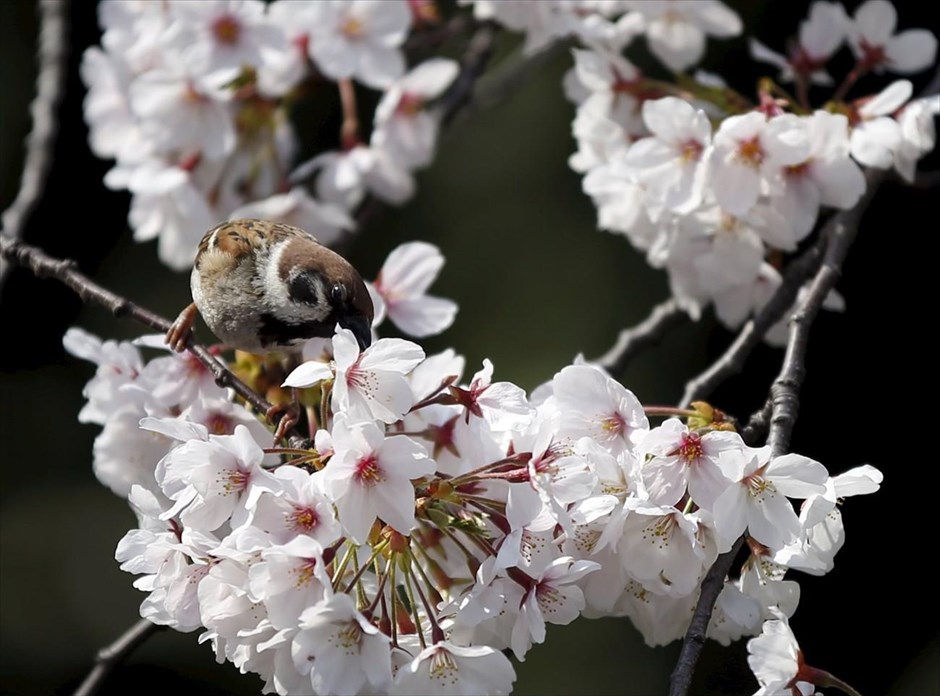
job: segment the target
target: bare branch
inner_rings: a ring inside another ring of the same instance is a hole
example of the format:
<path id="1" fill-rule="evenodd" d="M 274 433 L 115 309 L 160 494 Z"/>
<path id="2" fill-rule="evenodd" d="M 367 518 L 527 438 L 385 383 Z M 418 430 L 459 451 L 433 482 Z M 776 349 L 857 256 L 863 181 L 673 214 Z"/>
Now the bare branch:
<path id="1" fill-rule="evenodd" d="M 670 679 L 669 696 L 685 696 L 688 692 L 697 659 L 706 639 L 706 633 L 713 609 L 733 562 L 744 543 L 743 535 L 735 543 L 729 551 L 719 556 L 702 581 L 700 597 L 697 604 L 678 659 Z"/>
<path id="2" fill-rule="evenodd" d="M 750 420 L 742 434 L 750 444 L 769 425 L 768 443 L 774 456 L 782 455 L 787 449 L 798 412 L 799 394 L 805 373 L 805 362 L 809 330 L 830 291 L 838 279 L 849 248 L 857 235 L 861 219 L 879 186 L 889 175 L 883 170 L 869 170 L 866 174 L 866 192 L 854 208 L 834 216 L 821 230 L 814 246 L 792 264 L 781 287 L 767 306 L 777 301 L 782 290 L 792 283 L 792 295 L 780 315 L 792 304 L 806 277 L 815 274 L 810 289 L 791 319 L 787 347 L 780 374 L 773 384 L 768 401 Z M 702 582 L 702 590 L 671 679 L 670 696 L 683 696 L 687 694 L 717 597 L 744 537 L 738 539 L 731 551 L 719 557 Z M 738 339 L 720 360 L 737 361 L 733 371 L 737 371 L 754 346 L 739 354 L 729 355 L 747 331 L 747 324 Z M 754 345 L 776 319 L 772 319 L 758 336 L 756 327 L 748 336 L 755 336 Z M 710 386 L 715 386 L 731 372 L 715 372 L 722 376 Z M 799 275 L 791 272 L 796 264 L 801 264 Z M 759 314 L 749 325 L 756 324 L 762 318 Z M 805 271 L 803 264 L 811 270 Z"/>
<path id="3" fill-rule="evenodd" d="M 771 387 L 771 414 L 769 426 L 768 443 L 772 449 L 773 456 L 780 456 L 787 451 L 799 409 L 799 394 L 805 375 L 805 362 L 809 339 L 809 331 L 825 300 L 841 275 L 841 269 L 849 249 L 857 236 L 859 224 L 866 205 L 860 203 L 828 230 L 827 247 L 824 260 L 799 308 L 790 320 L 788 342 L 780 374 Z M 871 190 L 886 176 L 884 171 L 868 177 L 868 185 Z"/>
<path id="4" fill-rule="evenodd" d="M 146 619 L 141 619 L 132 626 L 115 641 L 98 651 L 95 660 L 95 665 L 75 692 L 75 696 L 90 696 L 97 692 L 114 669 L 129 657 L 131 653 L 157 632 L 165 627 L 153 623 Z"/>
<path id="5" fill-rule="evenodd" d="M 40 21 L 36 94 L 30 108 L 33 118 L 33 126 L 26 142 L 26 153 L 20 185 L 16 198 L 2 214 L 3 233 L 17 239 L 21 237 L 24 225 L 42 193 L 52 160 L 52 155 L 57 129 L 57 108 L 63 93 L 66 57 L 68 53 L 67 34 L 67 22 L 68 0 L 43 0 L 39 3 Z M 0 282 L 10 267 L 0 259 Z"/>
<path id="6" fill-rule="evenodd" d="M 670 299 L 655 306 L 646 319 L 632 327 L 621 331 L 614 345 L 605 354 L 594 361 L 613 375 L 622 375 L 630 361 L 643 349 L 657 343 L 672 328 L 688 319 L 688 315 L 680 308 L 674 299 Z"/>
<path id="7" fill-rule="evenodd" d="M 815 242 L 786 268 L 781 285 L 767 304 L 750 320 L 746 323 L 726 352 L 704 371 L 689 381 L 678 406 L 683 407 L 696 400 L 705 399 L 722 383 L 731 376 L 741 371 L 746 360 L 771 328 L 792 308 L 800 289 L 809 278 L 815 274 L 821 265 L 826 242 L 836 229 L 847 227 L 856 227 L 881 184 L 887 177 L 886 172 L 881 170 L 869 170 L 866 174 L 866 191 L 854 208 L 834 214 L 820 232 Z"/>
<path id="8" fill-rule="evenodd" d="M 556 40 L 530 56 L 520 52 L 517 57 L 505 60 L 493 73 L 481 87 L 474 103 L 469 111 L 468 116 L 475 111 L 488 109 L 500 103 L 521 88 L 533 74 L 542 69 L 553 59 L 561 53 L 570 48 L 570 42 L 562 40 Z"/>
<path id="9" fill-rule="evenodd" d="M 451 123 L 455 116 L 472 102 L 477 83 L 492 56 L 494 42 L 497 34 L 497 27 L 491 23 L 483 23 L 475 31 L 461 60 L 461 66 L 459 74 L 450 87 L 441 98 L 438 104 L 441 115 L 441 123 L 445 126 Z"/>
<path id="10" fill-rule="evenodd" d="M 165 333 L 170 327 L 172 322 L 97 284 L 78 270 L 74 261 L 53 258 L 38 248 L 24 243 L 9 236 L 5 232 L 0 234 L 0 256 L 30 270 L 38 277 L 51 277 L 61 282 L 77 293 L 84 302 L 93 302 L 106 308 L 116 317 L 128 317 L 158 332 Z M 204 346 L 191 341 L 187 348 L 212 374 L 218 386 L 232 389 L 261 413 L 267 413 L 273 405 L 244 383 L 221 362 Z M 293 430 L 291 445 L 303 448 L 308 443 Z M 278 419 L 284 415 L 279 413 Z"/>

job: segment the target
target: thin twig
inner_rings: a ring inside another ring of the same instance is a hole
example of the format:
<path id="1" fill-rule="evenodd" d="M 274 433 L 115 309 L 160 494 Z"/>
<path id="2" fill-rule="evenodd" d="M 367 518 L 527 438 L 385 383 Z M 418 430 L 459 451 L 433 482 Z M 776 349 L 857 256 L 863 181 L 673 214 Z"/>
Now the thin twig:
<path id="1" fill-rule="evenodd" d="M 659 342 L 670 329 L 682 323 L 689 317 L 678 305 L 675 299 L 669 299 L 655 306 L 646 319 L 632 327 L 621 331 L 614 345 L 603 355 L 594 362 L 615 376 L 622 375 L 630 362 L 640 351 Z"/>
<path id="2" fill-rule="evenodd" d="M 38 277 L 51 277 L 63 283 L 78 294 L 83 301 L 96 303 L 106 308 L 116 317 L 128 317 L 158 332 L 166 333 L 172 322 L 99 285 L 78 270 L 75 261 L 52 258 L 40 249 L 12 238 L 5 233 L 0 233 L 0 256 L 30 270 Z M 273 405 L 243 382 L 222 363 L 205 347 L 191 340 L 187 348 L 212 374 L 216 384 L 222 388 L 231 388 L 261 413 L 267 413 Z M 292 430 L 291 445 L 302 449 L 309 443 Z M 285 414 L 277 414 L 276 421 Z"/>
<path id="3" fill-rule="evenodd" d="M 50 168 L 57 130 L 57 108 L 63 93 L 66 57 L 68 53 L 67 32 L 68 0 L 42 0 L 39 5 L 40 15 L 39 45 L 37 53 L 38 65 L 35 96 L 30 108 L 33 118 L 33 126 L 26 142 L 26 153 L 19 190 L 14 200 L 1 216 L 3 232 L 14 238 L 21 238 L 25 223 L 40 197 Z M 0 282 L 10 267 L 0 259 Z"/>
<path id="4" fill-rule="evenodd" d="M 442 125 L 447 126 L 459 112 L 465 109 L 473 102 L 475 89 L 479 80 L 492 56 L 494 43 L 498 31 L 495 24 L 487 22 L 481 24 L 472 35 L 461 61 L 460 72 L 448 89 L 440 99 L 437 105 L 440 111 Z"/>
<path id="5" fill-rule="evenodd" d="M 856 227 L 881 184 L 887 178 L 885 170 L 869 170 L 866 174 L 866 191 L 853 209 L 836 213 L 820 231 L 816 241 L 787 267 L 780 286 L 767 304 L 750 320 L 744 326 L 734 341 L 722 355 L 704 371 L 689 381 L 678 405 L 683 408 L 694 401 L 707 398 L 726 379 L 742 370 L 747 359 L 772 326 L 777 323 L 794 304 L 801 288 L 809 278 L 815 274 L 821 265 L 826 242 L 836 229 L 843 227 Z"/>
<path id="6" fill-rule="evenodd" d="M 680 654 L 670 680 L 669 696 L 685 696 L 688 692 L 697 659 L 706 639 L 707 630 L 715 602 L 724 586 L 725 579 L 744 542 L 743 535 L 735 543 L 729 551 L 719 556 L 702 581 L 700 596 L 688 630 L 685 636 Z"/>
<path id="7" fill-rule="evenodd" d="M 542 69 L 553 59 L 570 48 L 571 42 L 563 40 L 556 40 L 534 54 L 527 55 L 520 51 L 517 57 L 508 59 L 502 63 L 485 82 L 481 83 L 479 93 L 467 115 L 491 108 L 517 92 L 529 79 L 533 75 Z"/>
<path id="8" fill-rule="evenodd" d="M 755 447 L 757 443 L 765 440 L 768 432 L 773 409 L 773 404 L 772 400 L 769 396 L 762 407 L 752 414 L 748 421 L 740 430 L 740 434 L 745 444 Z"/>
<path id="9" fill-rule="evenodd" d="M 114 669 L 129 657 L 131 653 L 157 632 L 165 627 L 153 623 L 146 619 L 141 619 L 132 626 L 115 641 L 99 650 L 95 659 L 95 665 L 75 692 L 75 696 L 90 696 L 98 691 Z"/>
<path id="10" fill-rule="evenodd" d="M 780 456 L 787 451 L 799 409 L 799 394 L 806 372 L 806 354 L 808 346 L 810 329 L 830 292 L 841 275 L 842 266 L 849 250 L 857 235 L 864 206 L 857 206 L 829 231 L 828 242 L 824 260 L 799 308 L 790 320 L 787 346 L 780 373 L 771 388 L 771 414 L 769 425 L 768 444 L 772 447 L 772 456 Z M 878 172 L 879 180 L 885 177 L 884 172 Z M 871 176 L 868 185 L 873 186 Z"/>

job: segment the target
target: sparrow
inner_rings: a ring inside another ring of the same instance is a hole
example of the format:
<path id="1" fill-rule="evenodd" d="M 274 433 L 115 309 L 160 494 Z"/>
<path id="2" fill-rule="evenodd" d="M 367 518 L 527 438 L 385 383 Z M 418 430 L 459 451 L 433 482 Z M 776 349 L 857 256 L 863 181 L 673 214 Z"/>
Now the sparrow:
<path id="1" fill-rule="evenodd" d="M 357 270 L 340 255 L 319 243 L 312 235 L 297 227 L 259 219 L 240 219 L 221 223 L 207 232 L 199 244 L 191 276 L 192 304 L 182 311 L 167 333 L 166 342 L 177 352 L 186 348 L 197 311 L 212 331 L 227 347 L 262 355 L 274 351 L 297 355 L 303 343 L 314 337 L 331 337 L 337 324 L 351 331 L 364 351 L 371 343 L 374 308 L 366 286 Z"/>

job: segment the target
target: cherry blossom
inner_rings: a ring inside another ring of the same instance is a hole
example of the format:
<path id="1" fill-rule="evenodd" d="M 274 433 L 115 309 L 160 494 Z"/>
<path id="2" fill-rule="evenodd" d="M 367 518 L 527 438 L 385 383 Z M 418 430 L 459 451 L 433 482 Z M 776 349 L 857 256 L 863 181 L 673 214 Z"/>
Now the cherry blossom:
<path id="1" fill-rule="evenodd" d="M 400 339 L 380 339 L 364 351 L 360 351 L 358 343 L 350 330 L 338 328 L 333 340 L 334 363 L 330 366 L 313 361 L 307 362 L 296 368 L 284 382 L 284 386 L 307 387 L 335 375 L 332 396 L 334 409 L 354 419 L 377 419 L 390 424 L 401 418 L 413 404 L 414 397 L 404 376 L 418 365 L 424 358 L 424 351 L 416 344 Z"/>
<path id="2" fill-rule="evenodd" d="M 405 333 L 420 338 L 440 333 L 448 328 L 453 322 L 457 309 L 457 304 L 450 300 L 427 295 L 427 290 L 437 277 L 444 263 L 444 258 L 436 246 L 423 242 L 411 242 L 399 246 L 389 254 L 374 283 L 375 288 L 382 300 L 387 317 Z"/>
<path id="3" fill-rule="evenodd" d="M 405 73 L 404 58 L 398 49 L 403 42 L 411 21 L 411 14 L 405 0 L 353 0 L 349 2 L 331 1 L 316 3 L 310 16 L 309 35 L 309 54 L 322 73 L 332 79 L 354 78 L 373 88 L 387 88 Z"/>
<path id="4" fill-rule="evenodd" d="M 375 518 L 379 517 L 401 533 L 407 535 L 415 525 L 414 508 L 414 488 L 410 480 L 434 473 L 434 464 L 420 444 L 405 436 L 386 437 L 378 427 L 371 423 L 348 424 L 344 419 L 338 419 L 333 430 L 335 453 L 324 471 L 323 485 L 338 509 L 340 519 L 344 527 L 357 542 L 364 543 Z"/>
<path id="5" fill-rule="evenodd" d="M 867 68 L 881 72 L 886 68 L 895 73 L 904 74 L 917 73 L 933 64 L 937 50 L 937 38 L 927 29 L 914 29 L 896 33 L 897 14 L 893 5 L 886 0 L 867 0 L 857 8 L 848 29 L 849 42 L 859 61 Z"/>
<path id="6" fill-rule="evenodd" d="M 750 49 L 754 59 L 773 64 L 781 70 L 781 80 L 792 82 L 798 77 L 820 85 L 830 85 L 834 82 L 825 69 L 826 63 L 845 41 L 849 20 L 842 5 L 837 2 L 830 2 L 823 0 L 816 0 L 810 7 L 809 17 L 800 24 L 798 37 L 798 41 L 786 57 L 772 51 L 756 39 L 750 38 Z"/>
<path id="7" fill-rule="evenodd" d="M 742 24 L 739 16 L 722 2 L 715 0 L 629 0 L 627 6 L 643 14 L 648 22 L 646 31 L 651 51 L 672 71 L 680 72 L 698 62 L 704 54 L 706 34 L 723 39 L 741 34 Z"/>

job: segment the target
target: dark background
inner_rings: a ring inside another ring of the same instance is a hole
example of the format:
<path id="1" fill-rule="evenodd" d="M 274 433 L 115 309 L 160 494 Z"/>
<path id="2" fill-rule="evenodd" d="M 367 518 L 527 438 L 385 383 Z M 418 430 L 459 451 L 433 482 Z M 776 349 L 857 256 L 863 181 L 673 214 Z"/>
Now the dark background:
<path id="1" fill-rule="evenodd" d="M 801 605 L 792 623 L 808 662 L 843 678 L 866 694 L 940 694 L 940 654 L 935 573 L 937 527 L 931 505 L 936 496 L 935 383 L 936 348 L 927 334 L 936 319 L 936 190 L 916 190 L 885 184 L 866 218 L 838 286 L 849 304 L 846 315 L 825 314 L 815 326 L 793 449 L 823 462 L 833 474 L 869 461 L 886 473 L 883 489 L 876 495 L 852 499 L 842 508 L 848 539 L 832 573 L 822 579 L 793 575 L 802 585 Z M 453 329 L 424 343 L 428 353 L 452 346 L 468 357 L 468 377 L 486 356 L 495 362 L 498 377 L 532 389 L 582 352 L 592 358 L 607 349 L 620 329 L 641 319 L 667 292 L 664 275 L 650 269 L 622 238 L 596 231 L 594 209 L 565 160 L 575 148 L 569 131 L 574 108 L 563 99 L 559 80 L 571 61 L 562 51 L 503 102 L 456 125 L 444 137 L 436 163 L 420 175 L 416 199 L 371 221 L 349 250 L 350 259 L 371 278 L 388 252 L 403 240 L 424 239 L 440 246 L 448 261 L 434 292 L 457 300 L 461 309 Z M 134 520 L 125 503 L 96 482 L 91 472 L 91 446 L 99 427 L 77 424 L 82 388 L 94 368 L 67 355 L 60 345 L 64 330 L 75 324 L 106 338 L 135 338 L 143 328 L 86 306 L 60 285 L 14 268 L 0 292 L 0 444 L 0 692 L 12 694 L 68 692 L 76 686 L 96 651 L 135 621 L 142 596 L 113 559 L 114 547 Z M 101 182 L 110 165 L 91 156 L 80 106 L 85 91 L 76 73 L 82 50 L 100 39 L 92 3 L 72 3 L 69 74 L 52 174 L 24 236 L 53 255 L 73 258 L 98 282 L 170 317 L 188 301 L 188 278 L 158 264 L 154 244 L 135 245 L 126 223 L 128 195 L 105 190 Z M 548 639 L 517 666 L 516 694 L 569 693 L 662 694 L 679 646 L 649 650 L 627 620 L 579 621 L 568 627 L 550 626 Z M 0 8 L 0 208 L 7 207 L 17 188 L 34 78 L 35 9 L 32 3 L 6 0 Z M 205 693 L 259 693 L 260 681 L 215 663 L 208 647 L 196 645 L 196 635 L 164 632 L 149 641 L 107 685 L 104 693 L 121 693 L 146 683 L 155 692 L 177 688 Z M 663 344 L 636 360 L 622 380 L 646 403 L 674 403 L 685 382 L 721 352 L 732 336 L 708 318 L 673 332 Z M 742 642 L 729 649 L 707 644 L 693 692 L 740 695 L 755 690 Z M 741 374 L 715 395 L 713 403 L 743 417 L 761 404 L 783 353 L 761 346 Z M 740 2 L 733 3 L 756 36 L 778 49 L 804 16 L 809 3 Z M 744 38 L 711 43 L 707 66 L 749 92 L 760 72 L 746 59 Z M 899 5 L 900 28 L 930 27 L 928 4 L 910 2 Z M 336 111 L 299 125 L 313 133 L 337 133 Z M 915 77 L 915 88 L 927 82 L 929 72 Z M 512 40 L 500 44 L 500 57 L 512 47 Z M 936 155 L 921 166 L 937 168 Z"/>

